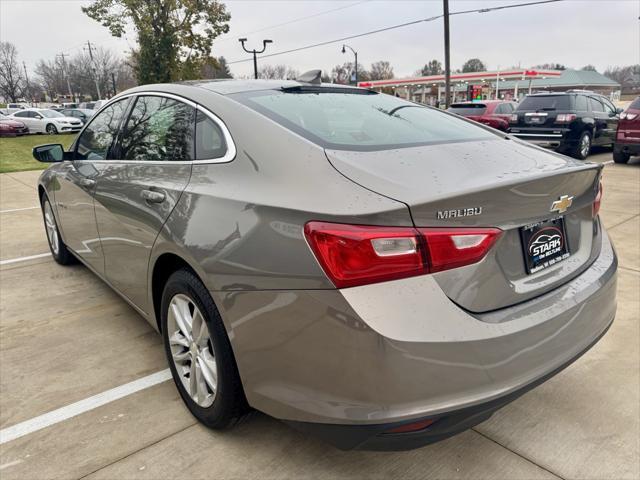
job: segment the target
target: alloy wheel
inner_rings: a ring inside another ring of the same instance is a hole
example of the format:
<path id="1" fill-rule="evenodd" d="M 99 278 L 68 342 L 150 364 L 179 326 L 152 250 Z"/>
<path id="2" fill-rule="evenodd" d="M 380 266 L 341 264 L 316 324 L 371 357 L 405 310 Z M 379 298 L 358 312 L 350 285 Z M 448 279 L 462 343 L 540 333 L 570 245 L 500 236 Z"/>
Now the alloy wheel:
<path id="1" fill-rule="evenodd" d="M 44 205 L 44 218 L 46 231 L 49 243 L 52 251 L 54 255 L 58 255 L 60 246 L 59 234 L 58 233 L 57 226 L 51 207 L 50 202 L 47 200 Z"/>
<path id="2" fill-rule="evenodd" d="M 218 374 L 217 363 L 213 345 L 205 319 L 193 300 L 184 294 L 177 294 L 170 301 L 167 319 L 168 336 L 172 359 L 177 373 L 185 390 L 194 402 L 201 407 L 206 408 L 212 405 L 216 395 L 218 383 Z"/>
<path id="3" fill-rule="evenodd" d="M 585 158 L 588 156 L 590 148 L 590 140 L 589 136 L 585 134 L 585 135 L 582 136 L 580 147 L 580 152 L 582 157 Z"/>

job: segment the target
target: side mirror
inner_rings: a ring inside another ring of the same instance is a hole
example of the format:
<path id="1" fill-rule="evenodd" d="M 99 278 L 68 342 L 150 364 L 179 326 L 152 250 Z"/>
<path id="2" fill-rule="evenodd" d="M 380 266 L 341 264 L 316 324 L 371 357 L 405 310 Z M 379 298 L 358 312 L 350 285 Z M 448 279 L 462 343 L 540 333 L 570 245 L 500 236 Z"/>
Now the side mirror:
<path id="1" fill-rule="evenodd" d="M 623 108 L 618 107 L 617 109 L 616 107 L 616 112 L 617 114 L 621 114 L 624 111 Z"/>
<path id="2" fill-rule="evenodd" d="M 33 157 L 40 162 L 46 163 L 59 162 L 64 160 L 64 150 L 62 144 L 47 144 L 34 147 L 32 151 Z"/>

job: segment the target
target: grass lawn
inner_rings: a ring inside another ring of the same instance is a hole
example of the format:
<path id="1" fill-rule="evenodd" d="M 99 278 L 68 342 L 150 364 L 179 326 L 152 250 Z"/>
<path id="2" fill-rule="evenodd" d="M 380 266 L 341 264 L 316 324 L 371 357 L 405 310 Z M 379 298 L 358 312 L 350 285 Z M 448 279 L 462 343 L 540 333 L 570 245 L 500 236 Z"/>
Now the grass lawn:
<path id="1" fill-rule="evenodd" d="M 19 137 L 4 137 L 0 138 L 0 173 L 5 173 L 29 170 L 40 170 L 46 168 L 48 164 L 37 162 L 32 155 L 32 148 L 38 145 L 50 143 L 61 143 L 66 150 L 69 147 L 75 138 L 76 134 L 42 135 L 33 134 Z"/>

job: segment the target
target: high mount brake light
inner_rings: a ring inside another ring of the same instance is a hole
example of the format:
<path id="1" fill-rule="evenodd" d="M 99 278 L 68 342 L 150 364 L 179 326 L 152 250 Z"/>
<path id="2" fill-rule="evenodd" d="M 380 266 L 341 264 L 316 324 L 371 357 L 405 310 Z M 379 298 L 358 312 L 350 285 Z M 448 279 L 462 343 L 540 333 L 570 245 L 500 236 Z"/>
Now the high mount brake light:
<path id="1" fill-rule="evenodd" d="M 478 262 L 483 258 L 502 232 L 495 228 L 435 228 L 387 227 L 350 225 L 312 221 L 305 225 L 305 236 L 320 265 L 336 287 L 343 288 L 374 283 L 425 274 L 454 268 Z"/>

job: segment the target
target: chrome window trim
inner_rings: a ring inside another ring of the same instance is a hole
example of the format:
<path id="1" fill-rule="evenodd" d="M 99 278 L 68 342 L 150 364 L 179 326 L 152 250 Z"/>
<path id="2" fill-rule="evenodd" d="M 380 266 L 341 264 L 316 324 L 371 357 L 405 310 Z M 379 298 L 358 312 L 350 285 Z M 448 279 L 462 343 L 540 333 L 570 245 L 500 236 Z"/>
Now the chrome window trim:
<path id="1" fill-rule="evenodd" d="M 158 161 L 134 160 L 91 160 L 87 159 L 78 161 L 88 161 L 98 164 L 137 164 L 160 165 L 175 164 L 180 165 L 229 163 L 235 159 L 237 151 L 234 141 L 225 123 L 216 115 L 205 107 L 187 98 L 177 95 L 169 93 L 154 91 L 141 91 L 116 96 L 111 99 L 96 111 L 92 117 L 93 118 L 100 114 L 102 110 L 106 108 L 113 103 L 120 100 L 131 97 L 148 96 L 157 96 L 169 98 L 179 101 L 188 105 L 203 113 L 217 124 L 223 134 L 227 147 L 225 155 L 216 158 L 197 160 L 190 160 L 178 161 L 174 160 Z M 77 140 L 91 122 L 88 122 L 79 132 Z"/>

